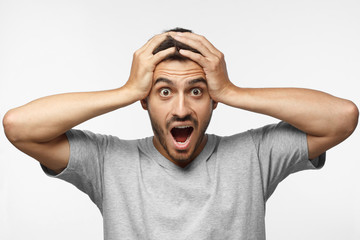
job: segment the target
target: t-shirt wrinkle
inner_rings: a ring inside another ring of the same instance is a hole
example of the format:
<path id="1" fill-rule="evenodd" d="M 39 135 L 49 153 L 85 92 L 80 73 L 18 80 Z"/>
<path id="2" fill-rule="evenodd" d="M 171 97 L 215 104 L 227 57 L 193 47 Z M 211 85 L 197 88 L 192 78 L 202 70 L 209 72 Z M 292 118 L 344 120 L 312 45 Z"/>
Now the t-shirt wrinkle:
<path id="1" fill-rule="evenodd" d="M 259 153 L 259 150 L 257 144 L 255 142 L 254 137 L 251 131 L 247 131 L 248 135 L 249 134 L 252 141 L 252 145 L 256 154 L 257 159 L 257 163 L 259 164 L 259 167 L 261 164 Z M 266 189 L 264 185 L 264 183 L 263 176 L 264 178 L 263 170 L 260 168 L 259 171 L 263 174 L 260 174 L 261 182 L 263 193 L 263 199 L 265 203 L 267 198 L 267 196 Z M 268 175 L 268 182 L 270 179 L 270 175 Z M 269 169 L 270 172 L 272 170 L 270 169 Z M 271 168 L 271 164 L 270 167 Z"/>
<path id="2" fill-rule="evenodd" d="M 306 160 L 307 146 L 304 142 L 305 134 L 285 122 L 276 124 L 225 137 L 208 134 L 208 140 L 202 152 L 186 167 L 182 168 L 167 159 L 156 150 L 151 137 L 135 140 L 122 140 L 113 136 L 96 134 L 86 131 L 72 129 L 67 132 L 70 145 L 70 158 L 67 168 L 58 175 L 41 165 L 46 174 L 66 181 L 74 185 L 89 196 L 98 207 L 103 216 L 104 240 L 131 239 L 168 239 L 179 240 L 192 239 L 203 240 L 220 239 L 265 240 L 265 214 L 266 202 L 280 182 L 288 175 L 301 170 L 314 169 L 310 162 Z M 323 154 L 319 165 L 323 165 L 325 158 Z"/>

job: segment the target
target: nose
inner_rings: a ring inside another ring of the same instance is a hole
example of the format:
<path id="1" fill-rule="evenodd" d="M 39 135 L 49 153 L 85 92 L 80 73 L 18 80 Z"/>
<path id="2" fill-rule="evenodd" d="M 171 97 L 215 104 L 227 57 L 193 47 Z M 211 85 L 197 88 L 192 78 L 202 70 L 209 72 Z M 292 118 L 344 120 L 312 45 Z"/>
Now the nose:
<path id="1" fill-rule="evenodd" d="M 180 118 L 183 118 L 191 114 L 191 109 L 187 100 L 185 96 L 181 93 L 174 99 L 173 108 L 173 116 L 176 116 Z"/>

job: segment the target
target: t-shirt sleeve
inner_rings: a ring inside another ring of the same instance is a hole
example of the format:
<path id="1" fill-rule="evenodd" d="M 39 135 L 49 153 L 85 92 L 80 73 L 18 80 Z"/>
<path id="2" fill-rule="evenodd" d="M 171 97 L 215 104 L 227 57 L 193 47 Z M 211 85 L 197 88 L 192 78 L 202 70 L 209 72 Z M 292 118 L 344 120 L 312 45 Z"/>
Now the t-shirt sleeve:
<path id="1" fill-rule="evenodd" d="M 104 135 L 97 134 L 87 131 L 76 130 L 72 129 L 67 132 L 66 135 L 69 141 L 70 147 L 70 158 L 67 167 L 60 173 L 56 175 L 54 172 L 42 165 L 41 166 L 46 175 L 64 180 L 74 185 L 89 196 L 94 203 L 99 207 L 100 211 L 102 211 L 102 189 L 103 173 L 104 157 L 109 141 L 109 137 Z"/>
<path id="2" fill-rule="evenodd" d="M 289 175 L 296 172 L 308 169 L 321 169 L 325 163 L 326 153 L 321 154 L 318 158 L 310 160 L 308 158 L 308 153 L 307 138 L 305 133 L 285 122 L 280 122 L 280 123 L 267 126 L 249 131 L 252 137 L 254 142 L 260 164 L 266 199 L 268 199 L 274 191 L 277 185 L 285 178 Z"/>

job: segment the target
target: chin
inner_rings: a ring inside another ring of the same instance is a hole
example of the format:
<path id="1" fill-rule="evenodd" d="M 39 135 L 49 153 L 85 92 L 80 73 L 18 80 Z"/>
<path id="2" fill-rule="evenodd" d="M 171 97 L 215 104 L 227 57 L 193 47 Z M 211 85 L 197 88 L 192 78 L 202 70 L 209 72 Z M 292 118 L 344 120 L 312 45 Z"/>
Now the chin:
<path id="1" fill-rule="evenodd" d="M 169 155 L 172 159 L 174 161 L 180 163 L 186 163 L 192 160 L 191 158 L 193 154 L 188 152 L 189 151 L 180 150 L 176 150 L 175 153 L 169 154 Z"/>
<path id="2" fill-rule="evenodd" d="M 197 157 L 198 153 L 198 148 L 202 148 L 201 146 L 203 142 L 205 134 L 199 138 L 197 134 L 195 134 L 195 136 L 191 136 L 191 144 L 189 145 L 184 149 L 179 149 L 177 145 L 174 145 L 174 142 L 171 136 L 171 140 L 168 143 L 167 148 L 167 152 L 172 161 L 177 163 L 180 165 L 185 165 L 185 166 Z"/>

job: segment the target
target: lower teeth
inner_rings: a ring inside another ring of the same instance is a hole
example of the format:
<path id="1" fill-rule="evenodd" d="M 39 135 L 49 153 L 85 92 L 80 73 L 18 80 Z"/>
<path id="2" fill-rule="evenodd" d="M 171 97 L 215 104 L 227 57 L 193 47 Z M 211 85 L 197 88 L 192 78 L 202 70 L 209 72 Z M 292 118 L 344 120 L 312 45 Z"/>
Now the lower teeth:
<path id="1" fill-rule="evenodd" d="M 184 141 L 186 142 L 176 142 L 179 144 L 183 144 L 187 143 L 188 140 Z"/>

